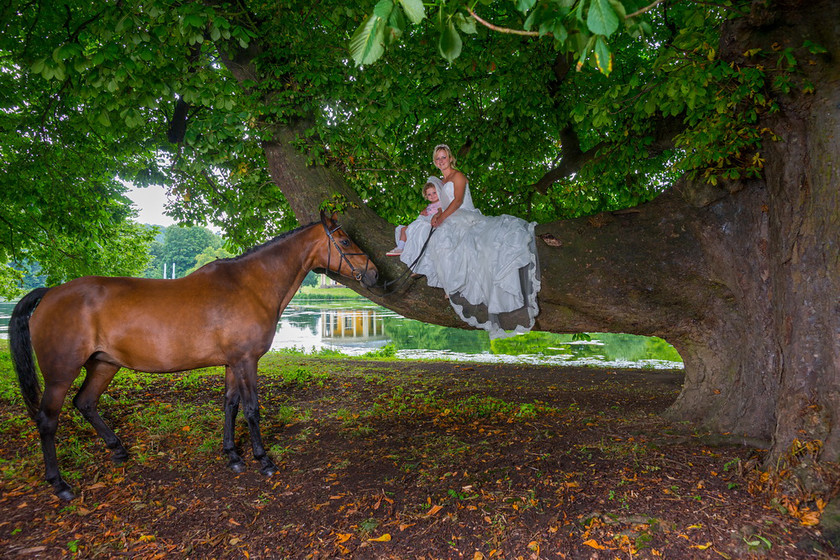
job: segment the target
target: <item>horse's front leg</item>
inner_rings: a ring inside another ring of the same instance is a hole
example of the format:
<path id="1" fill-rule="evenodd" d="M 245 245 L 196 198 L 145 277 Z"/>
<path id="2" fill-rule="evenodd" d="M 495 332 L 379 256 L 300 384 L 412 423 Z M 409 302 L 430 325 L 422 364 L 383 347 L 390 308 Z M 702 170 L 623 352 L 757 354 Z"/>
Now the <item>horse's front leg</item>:
<path id="1" fill-rule="evenodd" d="M 257 391 L 257 360 L 244 360 L 233 367 L 238 384 L 244 415 L 248 425 L 252 443 L 254 457 L 260 462 L 261 466 L 260 470 L 262 474 L 269 476 L 275 473 L 277 469 L 265 450 L 262 441 L 259 424 L 260 420 L 258 396 Z"/>
<path id="2" fill-rule="evenodd" d="M 224 414 L 225 414 L 223 436 L 223 450 L 229 459 L 228 466 L 234 473 L 242 473 L 245 469 L 245 464 L 236 449 L 234 434 L 235 427 L 235 423 L 239 408 L 240 397 L 239 386 L 232 368 L 228 364 L 225 371 L 225 391 Z"/>

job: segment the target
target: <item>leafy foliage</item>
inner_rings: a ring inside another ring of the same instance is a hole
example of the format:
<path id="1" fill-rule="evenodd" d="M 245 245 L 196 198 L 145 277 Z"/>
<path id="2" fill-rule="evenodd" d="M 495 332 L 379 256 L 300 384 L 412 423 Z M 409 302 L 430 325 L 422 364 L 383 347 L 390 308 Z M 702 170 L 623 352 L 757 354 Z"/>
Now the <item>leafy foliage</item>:
<path id="1" fill-rule="evenodd" d="M 2 258 L 44 262 L 53 279 L 81 274 L 100 258 L 110 238 L 130 232 L 130 213 L 116 177 L 142 184 L 164 183 L 171 194 L 170 213 L 187 225 L 207 221 L 224 229 L 233 247 L 243 248 L 296 225 L 280 186 L 268 174 L 262 146 L 284 128 L 301 131 L 293 145 L 307 154 L 311 165 L 334 168 L 374 212 L 397 223 L 415 215 L 424 202 L 417 192 L 432 171 L 431 147 L 443 141 L 455 148 L 459 167 L 469 176 L 476 205 L 487 214 L 509 213 L 540 222 L 629 207 L 653 198 L 686 172 L 713 183 L 761 174 L 761 145 L 776 135 L 759 124 L 761 117 L 776 110 L 774 92 L 814 86 L 796 81 L 796 60 L 819 51 L 813 44 L 777 53 L 754 52 L 736 62 L 721 59 L 717 48 L 720 25 L 742 14 L 749 2 L 728 0 L 716 5 L 605 0 L 434 1 L 323 2 L 176 4 L 154 0 L 113 4 L 71 4 L 63 11 L 36 4 L 14 4 L 4 22 L 0 51 L 3 97 L 1 157 L 16 173 L 4 179 L 2 221 Z M 229 68 L 241 69 L 235 80 Z"/>

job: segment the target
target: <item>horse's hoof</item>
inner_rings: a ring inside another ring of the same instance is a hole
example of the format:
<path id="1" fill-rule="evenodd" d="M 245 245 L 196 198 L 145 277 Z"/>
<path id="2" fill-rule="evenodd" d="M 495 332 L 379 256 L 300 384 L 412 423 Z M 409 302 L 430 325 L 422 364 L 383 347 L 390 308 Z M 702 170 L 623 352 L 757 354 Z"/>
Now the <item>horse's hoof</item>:
<path id="1" fill-rule="evenodd" d="M 243 461 L 239 460 L 240 461 L 231 461 L 228 463 L 228 467 L 233 473 L 240 474 L 244 472 L 246 467 Z"/>
<path id="2" fill-rule="evenodd" d="M 261 474 L 269 477 L 276 473 L 278 469 L 270 458 L 266 455 L 259 458 L 261 466 L 260 470 Z"/>
<path id="3" fill-rule="evenodd" d="M 125 462 L 129 459 L 129 455 L 126 449 L 122 448 L 123 449 L 117 449 L 112 451 L 111 459 L 113 463 L 117 464 L 121 464 Z"/>
<path id="4" fill-rule="evenodd" d="M 75 495 L 69 487 L 58 489 L 54 490 L 56 495 L 60 500 L 67 502 L 72 501 L 75 497 Z"/>
<path id="5" fill-rule="evenodd" d="M 68 490 L 63 490 L 56 493 L 56 495 L 63 501 L 67 502 L 71 501 L 75 498 L 75 494 L 72 491 Z"/>
<path id="6" fill-rule="evenodd" d="M 47 482 L 51 485 L 54 491 L 55 495 L 64 501 L 72 501 L 75 497 L 70 485 L 65 482 L 60 476 L 57 476 L 52 478 L 47 478 Z"/>

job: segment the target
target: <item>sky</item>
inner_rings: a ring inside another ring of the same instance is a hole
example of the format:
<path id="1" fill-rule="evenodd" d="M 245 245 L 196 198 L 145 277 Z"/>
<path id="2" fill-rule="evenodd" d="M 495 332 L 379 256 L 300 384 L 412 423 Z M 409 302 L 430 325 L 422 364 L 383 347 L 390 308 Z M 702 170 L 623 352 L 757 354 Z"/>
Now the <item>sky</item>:
<path id="1" fill-rule="evenodd" d="M 134 207 L 140 212 L 136 222 L 147 224 L 165 226 L 169 226 L 175 224 L 174 220 L 164 214 L 164 205 L 166 201 L 166 194 L 163 186 L 157 185 L 141 188 L 129 184 L 129 189 L 126 194 L 134 203 Z"/>

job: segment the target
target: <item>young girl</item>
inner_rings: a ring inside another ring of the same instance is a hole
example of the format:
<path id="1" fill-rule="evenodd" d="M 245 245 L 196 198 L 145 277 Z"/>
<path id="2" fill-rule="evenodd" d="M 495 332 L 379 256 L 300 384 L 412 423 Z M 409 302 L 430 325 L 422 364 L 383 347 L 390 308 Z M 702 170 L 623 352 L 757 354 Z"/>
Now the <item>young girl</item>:
<path id="1" fill-rule="evenodd" d="M 430 177 L 428 181 L 423 188 L 423 197 L 430 202 L 424 210 L 420 212 L 417 220 L 422 220 L 429 222 L 436 213 L 441 212 L 441 204 L 439 200 L 437 189 L 440 182 L 436 177 Z M 397 256 L 401 255 L 407 239 L 406 226 L 402 225 L 398 225 L 395 229 L 395 238 L 397 245 L 394 249 L 386 253 L 386 256 Z"/>
<path id="2" fill-rule="evenodd" d="M 408 266 L 417 261 L 413 268 L 414 273 L 426 276 L 427 284 L 444 290 L 454 311 L 468 324 L 487 330 L 492 338 L 530 331 L 539 312 L 537 297 L 540 287 L 540 275 L 534 233 L 535 224 L 510 215 L 484 216 L 473 204 L 466 175 L 454 168 L 455 158 L 447 145 L 437 145 L 433 153 L 433 162 L 443 176 L 438 192 L 443 210 L 434 214 L 430 221 L 416 220 L 406 228 L 407 240 L 399 259 Z M 436 228 L 434 235 L 429 238 L 429 229 Z M 422 247 L 428 238 L 427 248 Z"/>

